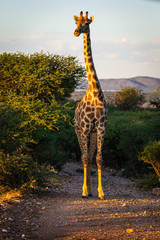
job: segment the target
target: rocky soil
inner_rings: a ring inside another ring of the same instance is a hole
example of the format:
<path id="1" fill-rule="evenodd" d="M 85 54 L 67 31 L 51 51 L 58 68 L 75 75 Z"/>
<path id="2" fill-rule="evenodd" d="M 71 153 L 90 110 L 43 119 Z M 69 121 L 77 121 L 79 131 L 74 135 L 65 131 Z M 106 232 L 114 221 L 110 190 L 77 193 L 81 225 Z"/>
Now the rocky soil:
<path id="1" fill-rule="evenodd" d="M 103 169 L 103 188 L 105 195 L 105 200 L 98 200 L 97 195 L 97 175 L 95 166 L 92 170 L 92 191 L 94 197 L 86 199 L 81 198 L 83 180 L 82 163 L 68 163 L 58 175 L 60 179 L 60 185 L 51 189 L 49 193 L 42 194 L 38 196 L 31 193 L 20 194 L 15 196 L 7 197 L 0 202 L 0 240 L 31 239 L 48 240 L 69 240 L 74 239 L 78 240 L 83 239 L 101 240 L 114 239 L 130 239 L 128 240 L 137 239 L 141 240 L 152 239 L 160 239 L 160 198 L 148 191 L 142 191 L 136 187 L 133 181 L 121 177 L 109 169 Z"/>

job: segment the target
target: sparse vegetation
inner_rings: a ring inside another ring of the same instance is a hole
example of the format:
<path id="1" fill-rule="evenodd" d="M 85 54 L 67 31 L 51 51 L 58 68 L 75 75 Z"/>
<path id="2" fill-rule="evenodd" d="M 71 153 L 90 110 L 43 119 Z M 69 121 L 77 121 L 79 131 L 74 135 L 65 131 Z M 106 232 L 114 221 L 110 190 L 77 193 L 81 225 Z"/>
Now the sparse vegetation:
<path id="1" fill-rule="evenodd" d="M 159 183 L 157 175 L 153 173 L 149 173 L 148 175 L 144 175 L 144 176 L 136 180 L 136 185 L 137 187 L 142 189 L 145 190 L 149 190 L 156 187 L 160 187 L 160 181 Z"/>
<path id="2" fill-rule="evenodd" d="M 159 109 L 160 109 L 160 88 L 156 89 L 151 95 L 150 93 L 150 98 L 149 99 L 150 105 L 151 105 Z"/>

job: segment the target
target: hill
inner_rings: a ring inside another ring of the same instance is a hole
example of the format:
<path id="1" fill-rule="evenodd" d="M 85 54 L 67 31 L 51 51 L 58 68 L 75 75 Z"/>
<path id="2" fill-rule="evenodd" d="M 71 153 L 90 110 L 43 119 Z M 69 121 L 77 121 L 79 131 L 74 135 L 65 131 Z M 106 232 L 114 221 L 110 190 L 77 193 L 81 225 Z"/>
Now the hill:
<path id="1" fill-rule="evenodd" d="M 101 86 L 104 91 L 111 90 L 117 90 L 122 88 L 120 87 L 127 87 L 125 86 L 134 87 L 138 87 L 142 88 L 145 92 L 148 92 L 152 91 L 157 88 L 160 87 L 160 78 L 149 77 L 145 76 L 138 76 L 136 77 L 130 78 L 106 79 L 100 79 Z M 81 89 L 87 89 L 88 87 L 88 82 L 86 81 L 78 88 Z"/>

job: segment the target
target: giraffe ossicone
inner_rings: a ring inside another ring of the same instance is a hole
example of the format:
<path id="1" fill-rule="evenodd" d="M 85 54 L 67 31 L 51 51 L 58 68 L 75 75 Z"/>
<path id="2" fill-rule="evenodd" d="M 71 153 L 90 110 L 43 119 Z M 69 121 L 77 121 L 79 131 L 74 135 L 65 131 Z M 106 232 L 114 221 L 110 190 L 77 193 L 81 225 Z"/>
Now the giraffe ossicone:
<path id="1" fill-rule="evenodd" d="M 88 11 L 84 17 L 82 10 L 79 17 L 74 15 L 75 22 L 77 26 L 73 34 L 77 37 L 83 32 L 84 56 L 89 86 L 82 100 L 77 104 L 75 112 L 74 125 L 81 151 L 81 156 L 84 167 L 84 175 L 83 190 L 82 197 L 92 196 L 90 181 L 90 171 L 91 165 L 96 149 L 97 149 L 96 161 L 98 170 L 98 196 L 100 199 L 104 199 L 104 195 L 102 187 L 102 178 L 101 174 L 102 158 L 102 147 L 104 139 L 106 127 L 107 119 L 107 106 L 96 72 L 93 61 L 91 48 L 90 31 L 89 25 L 93 22 L 94 18 L 93 16 L 88 19 Z"/>

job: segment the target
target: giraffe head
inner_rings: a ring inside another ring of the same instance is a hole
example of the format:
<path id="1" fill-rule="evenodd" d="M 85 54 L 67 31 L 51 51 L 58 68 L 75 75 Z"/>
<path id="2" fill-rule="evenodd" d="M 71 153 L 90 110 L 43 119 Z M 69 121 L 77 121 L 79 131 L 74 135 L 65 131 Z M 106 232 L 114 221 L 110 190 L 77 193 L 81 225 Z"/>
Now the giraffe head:
<path id="1" fill-rule="evenodd" d="M 93 23 L 94 18 L 92 15 L 89 20 L 88 17 L 88 13 L 87 11 L 85 17 L 83 17 L 83 13 L 81 10 L 80 15 L 80 17 L 76 16 L 73 16 L 76 24 L 77 24 L 77 27 L 74 32 L 74 36 L 78 37 L 81 33 L 88 33 L 89 31 L 89 25 L 92 21 Z"/>

